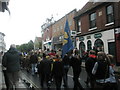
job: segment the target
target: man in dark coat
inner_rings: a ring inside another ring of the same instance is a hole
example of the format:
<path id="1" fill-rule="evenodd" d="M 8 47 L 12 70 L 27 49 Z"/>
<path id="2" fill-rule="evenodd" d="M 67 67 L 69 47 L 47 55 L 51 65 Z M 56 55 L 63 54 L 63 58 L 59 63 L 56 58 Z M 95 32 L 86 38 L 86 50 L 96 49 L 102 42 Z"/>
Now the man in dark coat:
<path id="1" fill-rule="evenodd" d="M 73 76 L 74 86 L 74 90 L 80 90 L 84 90 L 78 79 L 80 75 L 81 71 L 81 68 L 82 60 L 77 51 L 75 50 L 74 49 L 71 59 L 71 64 L 70 65 L 72 66 L 73 72 Z M 78 89 L 78 88 L 79 88 L 80 89 Z"/>
<path id="2" fill-rule="evenodd" d="M 70 56 L 67 54 L 66 53 L 62 60 L 63 65 L 64 69 L 64 74 L 63 79 L 64 85 L 62 86 L 67 87 L 68 87 L 68 76 L 67 76 L 70 66 Z"/>
<path id="3" fill-rule="evenodd" d="M 10 47 L 10 48 L 4 55 L 2 60 L 2 64 L 6 69 L 7 76 L 9 80 L 8 79 L 9 82 L 9 86 L 11 86 L 7 89 L 12 89 L 15 85 L 15 88 L 18 88 L 19 84 L 18 86 L 19 79 L 19 75 L 20 65 L 20 54 L 16 49 L 16 47 L 13 43 Z"/>
<path id="4" fill-rule="evenodd" d="M 64 73 L 63 64 L 60 60 L 59 55 L 56 55 L 54 60 L 56 61 L 53 63 L 53 68 L 52 73 L 55 79 L 56 89 L 57 90 L 61 90 L 62 78 Z"/>
<path id="5" fill-rule="evenodd" d="M 47 87 L 48 89 L 50 85 L 49 84 L 51 72 L 51 61 L 46 58 L 46 54 L 44 52 L 43 54 L 43 58 L 38 66 L 38 73 L 40 77 L 41 86 L 43 89 L 44 85 L 44 81 L 46 81 Z"/>
<path id="6" fill-rule="evenodd" d="M 88 83 L 90 81 L 91 88 L 94 88 L 94 81 L 95 81 L 93 73 L 92 75 L 92 70 L 96 61 L 96 52 L 94 50 L 90 50 L 89 53 L 89 55 L 85 63 L 85 67 L 87 74 L 87 82 L 85 83 Z"/>
<path id="7" fill-rule="evenodd" d="M 32 52 L 32 55 L 30 57 L 30 63 L 32 67 L 32 75 L 35 75 L 36 72 L 35 69 L 37 65 L 38 59 L 37 53 Z"/>

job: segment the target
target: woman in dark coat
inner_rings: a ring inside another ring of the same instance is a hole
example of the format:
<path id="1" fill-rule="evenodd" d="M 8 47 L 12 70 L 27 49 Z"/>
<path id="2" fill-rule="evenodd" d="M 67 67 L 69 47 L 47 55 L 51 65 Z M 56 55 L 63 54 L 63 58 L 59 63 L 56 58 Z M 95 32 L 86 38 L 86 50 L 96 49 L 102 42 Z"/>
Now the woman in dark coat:
<path id="1" fill-rule="evenodd" d="M 77 50 L 74 50 L 71 58 L 71 65 L 73 70 L 73 74 L 74 86 L 74 90 L 77 90 L 79 88 L 80 90 L 84 90 L 83 89 L 78 79 L 80 75 L 81 71 L 81 64 L 82 62 L 80 56 L 78 54 Z"/>

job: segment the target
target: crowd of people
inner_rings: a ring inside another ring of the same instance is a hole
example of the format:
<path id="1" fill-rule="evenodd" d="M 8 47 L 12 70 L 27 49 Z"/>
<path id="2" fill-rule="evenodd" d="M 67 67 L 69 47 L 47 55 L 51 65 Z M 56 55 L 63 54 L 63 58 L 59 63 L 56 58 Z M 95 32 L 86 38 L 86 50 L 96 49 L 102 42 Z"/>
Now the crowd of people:
<path id="1" fill-rule="evenodd" d="M 79 80 L 79 77 L 81 73 L 82 68 L 81 67 L 83 59 L 85 59 L 85 68 L 87 75 L 86 81 L 85 82 L 88 87 L 92 90 L 98 90 L 96 89 L 100 88 L 100 90 L 110 89 L 111 90 L 118 90 L 117 83 L 115 76 L 113 67 L 114 65 L 113 63 L 114 59 L 113 55 L 107 54 L 105 52 L 92 50 L 87 51 L 84 55 L 84 58 L 80 56 L 79 51 L 77 48 L 74 49 L 65 54 L 63 58 L 62 57 L 62 50 L 60 49 L 57 51 L 46 49 L 48 50 L 42 51 L 43 50 L 32 51 L 28 53 L 21 53 L 16 50 L 15 45 L 11 45 L 9 50 L 5 53 L 4 54 L 2 60 L 3 70 L 5 78 L 6 86 L 7 86 L 7 90 L 11 90 L 11 88 L 16 87 L 16 89 L 20 86 L 18 85 L 19 77 L 19 72 L 21 69 L 25 69 L 26 70 L 34 76 L 35 74 L 39 75 L 41 89 L 47 87 L 48 89 L 50 88 L 52 84 L 51 82 L 54 82 L 56 87 L 56 90 L 61 90 L 62 80 L 64 84 L 64 88 L 69 88 L 68 75 L 69 68 L 71 67 L 73 72 L 73 77 L 74 85 L 73 90 L 84 90 Z"/>

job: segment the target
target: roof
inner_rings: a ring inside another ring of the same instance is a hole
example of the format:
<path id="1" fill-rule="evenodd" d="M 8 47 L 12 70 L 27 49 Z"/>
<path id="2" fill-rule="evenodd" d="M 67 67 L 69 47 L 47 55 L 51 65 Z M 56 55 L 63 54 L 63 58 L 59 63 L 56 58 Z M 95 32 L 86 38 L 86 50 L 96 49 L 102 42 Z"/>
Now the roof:
<path id="1" fill-rule="evenodd" d="M 42 41 L 42 37 L 37 37 L 35 38 L 39 41 Z"/>
<path id="2" fill-rule="evenodd" d="M 81 15 L 82 15 L 92 9 L 98 6 L 99 5 L 100 5 L 104 2 L 88 2 L 84 5 L 86 6 L 82 6 L 84 7 L 78 11 L 75 17 L 76 18 L 80 16 Z"/>

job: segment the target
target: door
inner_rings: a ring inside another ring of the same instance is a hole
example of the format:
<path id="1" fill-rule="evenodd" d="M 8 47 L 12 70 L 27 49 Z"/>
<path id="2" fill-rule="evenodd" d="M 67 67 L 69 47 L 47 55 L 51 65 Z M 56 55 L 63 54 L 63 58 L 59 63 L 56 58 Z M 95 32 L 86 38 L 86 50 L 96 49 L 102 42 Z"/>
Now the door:
<path id="1" fill-rule="evenodd" d="M 114 55 L 115 57 L 115 42 L 108 42 L 108 53 Z"/>

